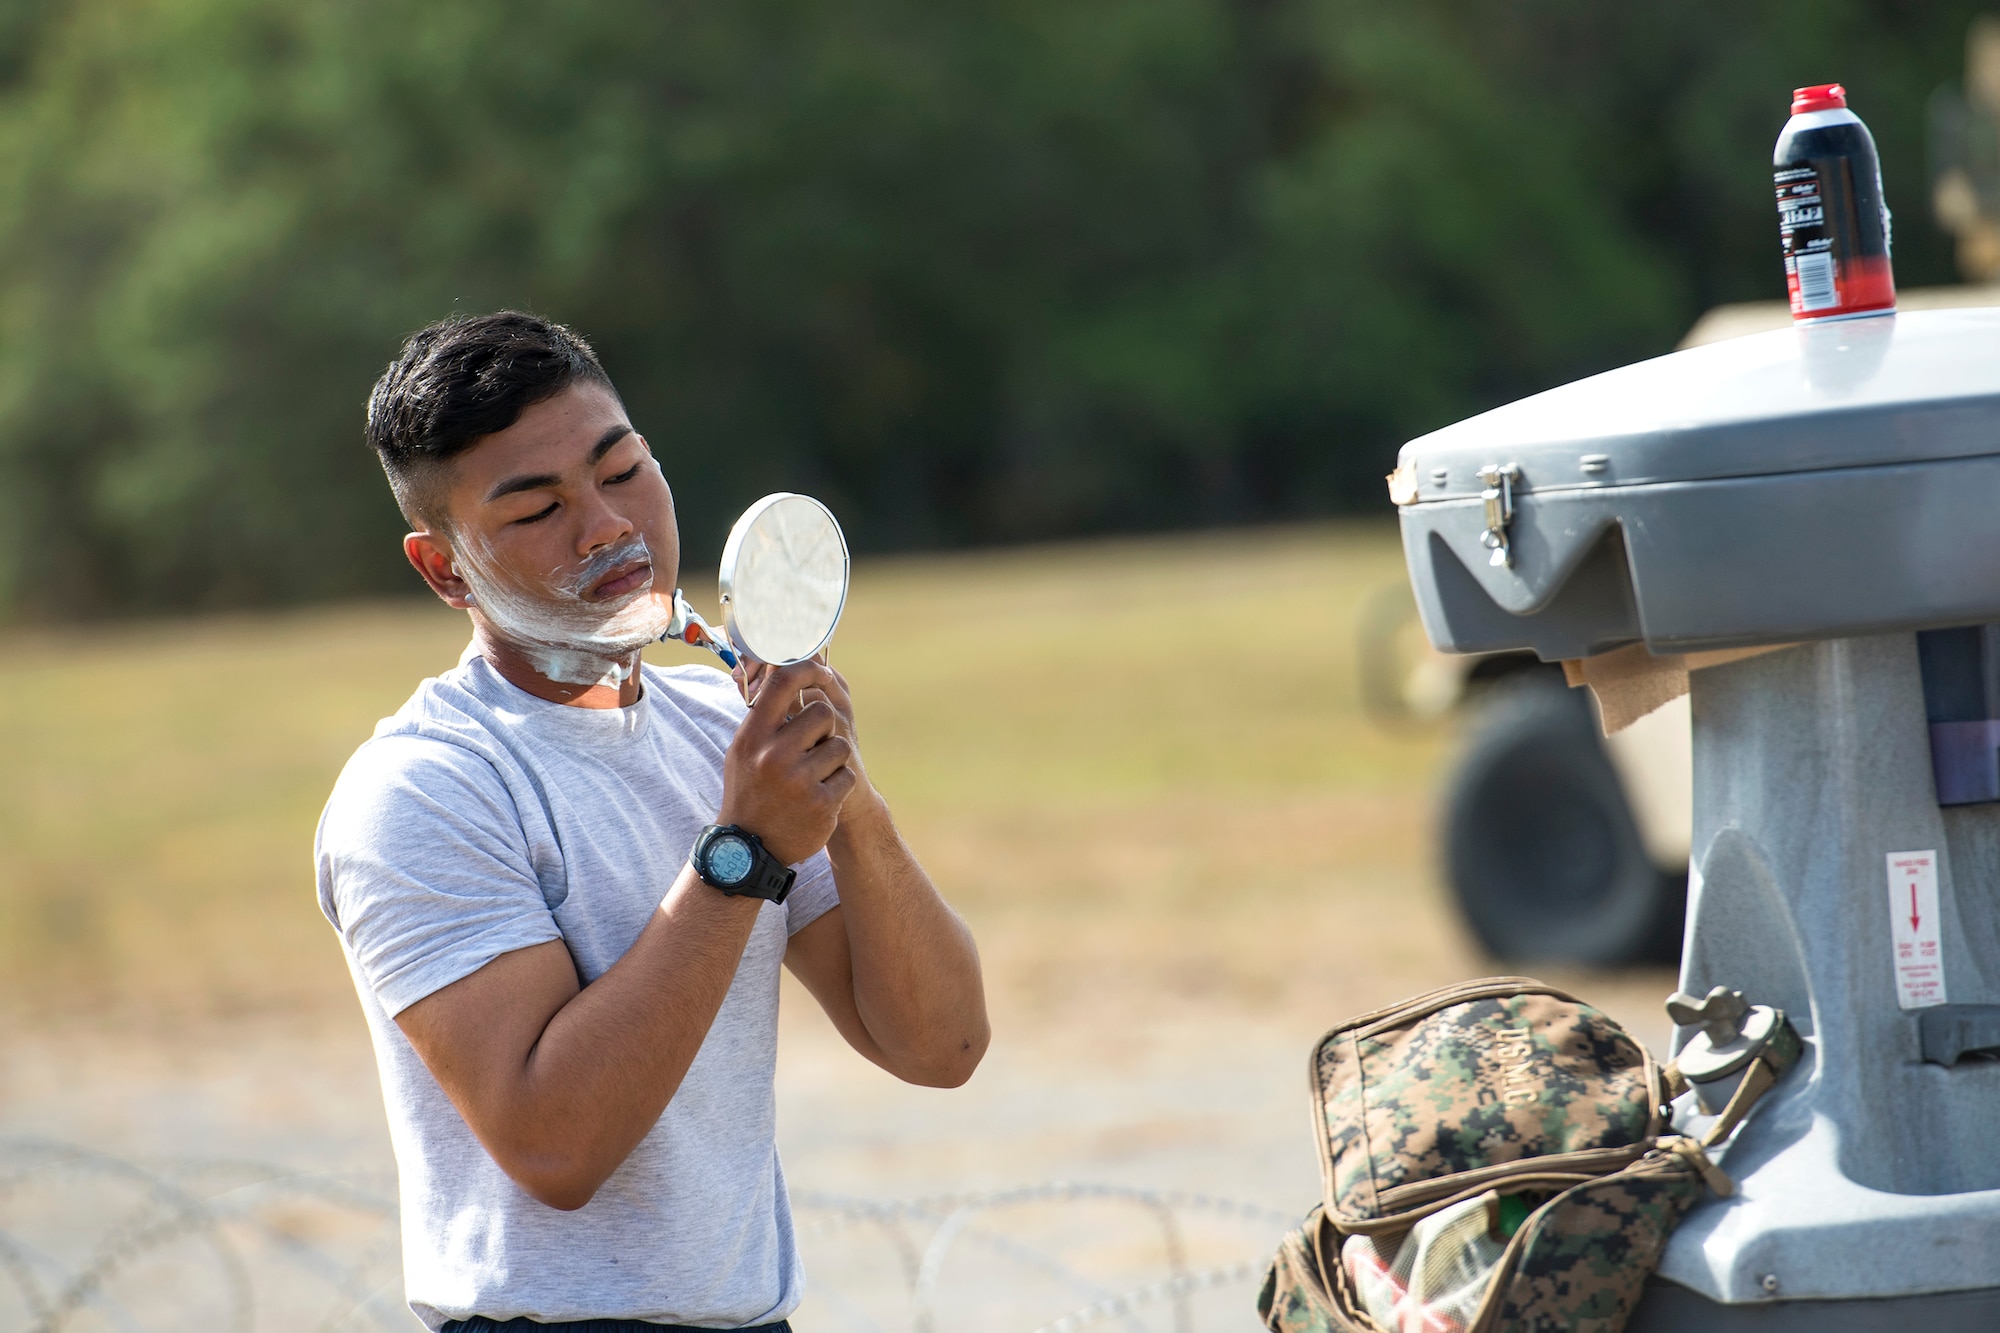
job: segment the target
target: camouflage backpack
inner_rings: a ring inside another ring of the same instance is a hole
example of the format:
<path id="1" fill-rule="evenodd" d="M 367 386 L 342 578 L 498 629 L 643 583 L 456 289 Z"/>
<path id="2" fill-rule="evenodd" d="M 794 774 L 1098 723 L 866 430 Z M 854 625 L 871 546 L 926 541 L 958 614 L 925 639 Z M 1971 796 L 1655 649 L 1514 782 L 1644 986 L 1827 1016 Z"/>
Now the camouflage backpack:
<path id="1" fill-rule="evenodd" d="M 1674 1133 L 1665 1121 L 1666 1104 L 1688 1087 L 1605 1015 L 1550 986 L 1514 976 L 1461 984 L 1350 1020 L 1325 1035 L 1312 1052 L 1309 1072 L 1322 1174 L 1322 1204 L 1283 1242 L 1259 1295 L 1259 1312 L 1273 1333 L 1615 1333 L 1625 1326 L 1672 1230 L 1707 1188 L 1728 1196 L 1734 1187 L 1708 1155 L 1799 1054 L 1798 1038 L 1778 1013 L 1779 1036 L 1753 1061 L 1728 1104 L 1693 1137 Z"/>

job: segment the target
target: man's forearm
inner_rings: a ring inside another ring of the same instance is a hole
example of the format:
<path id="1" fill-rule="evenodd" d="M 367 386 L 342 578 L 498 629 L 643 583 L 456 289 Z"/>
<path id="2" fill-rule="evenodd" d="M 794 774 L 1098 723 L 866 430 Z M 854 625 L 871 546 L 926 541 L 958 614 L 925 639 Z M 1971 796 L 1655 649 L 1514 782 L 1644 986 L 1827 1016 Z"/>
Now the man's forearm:
<path id="1" fill-rule="evenodd" d="M 970 930 L 939 894 L 898 832 L 879 796 L 854 815 L 843 811 L 842 823 L 827 848 L 840 894 L 851 959 L 854 1002 L 861 1021 L 881 1053 L 882 1063 L 900 1076 L 921 1083 L 955 1086 L 968 1078 L 985 1051 L 989 1036 L 979 959 Z"/>
<path id="2" fill-rule="evenodd" d="M 524 1063 L 522 1088 L 543 1137 L 575 1138 L 576 1168 L 592 1178 L 592 1190 L 618 1166 L 658 1120 L 699 1051 L 729 989 L 762 905 L 760 899 L 729 897 L 700 882 L 691 868 L 685 868 L 630 950 L 597 981 L 582 990 L 554 1016 Z"/>

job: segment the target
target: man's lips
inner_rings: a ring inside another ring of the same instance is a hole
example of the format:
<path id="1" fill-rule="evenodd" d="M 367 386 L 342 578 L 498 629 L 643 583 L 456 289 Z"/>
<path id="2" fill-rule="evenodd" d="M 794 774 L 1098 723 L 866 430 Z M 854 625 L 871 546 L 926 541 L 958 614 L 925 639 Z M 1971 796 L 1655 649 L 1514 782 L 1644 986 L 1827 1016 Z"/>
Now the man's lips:
<path id="1" fill-rule="evenodd" d="M 602 601 L 614 599 L 644 587 L 652 578 L 652 566 L 649 561 L 639 560 L 618 567 L 610 572 L 590 589 L 589 600 Z"/>

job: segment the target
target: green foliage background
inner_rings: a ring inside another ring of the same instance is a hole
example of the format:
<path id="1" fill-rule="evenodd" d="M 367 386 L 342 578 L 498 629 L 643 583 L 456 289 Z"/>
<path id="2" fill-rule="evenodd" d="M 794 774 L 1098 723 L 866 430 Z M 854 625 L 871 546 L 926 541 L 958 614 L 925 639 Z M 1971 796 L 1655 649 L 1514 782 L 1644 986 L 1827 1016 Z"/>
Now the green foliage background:
<path id="1" fill-rule="evenodd" d="M 293 601 L 409 587 L 394 540 L 402 529 L 358 429 L 365 390 L 406 331 L 448 312 L 520 305 L 569 321 L 592 338 L 675 484 L 691 551 L 714 550 L 736 509 L 768 488 L 808 489 L 830 501 L 865 550 L 1264 519 L 1380 504 L 1380 479 L 1402 439 L 1508 397 L 1667 348 L 1708 304 L 1781 295 L 1767 159 L 1793 85 L 1841 78 L 1882 146 L 1905 286 L 1952 280 L 1947 247 L 1926 217 L 1923 100 L 1958 71 L 1970 5 L 1863 0 L 1686 0 L 1667 6 L 1580 0 L 896 0 L 681 2 L 677 0 L 0 0 L 0 491 L 0 611 L 19 619 Z"/>

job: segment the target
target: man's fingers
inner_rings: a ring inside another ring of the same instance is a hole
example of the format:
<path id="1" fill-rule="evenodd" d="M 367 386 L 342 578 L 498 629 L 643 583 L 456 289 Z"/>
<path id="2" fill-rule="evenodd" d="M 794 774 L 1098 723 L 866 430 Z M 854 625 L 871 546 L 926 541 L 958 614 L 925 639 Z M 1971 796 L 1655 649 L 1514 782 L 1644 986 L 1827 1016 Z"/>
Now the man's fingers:
<path id="1" fill-rule="evenodd" d="M 828 692 L 843 709 L 850 703 L 851 689 L 844 675 L 829 665 L 823 658 L 816 659 L 825 668 L 830 679 L 824 687 Z"/>
<path id="2" fill-rule="evenodd" d="M 803 756 L 804 771 L 816 782 L 823 782 L 831 775 L 841 769 L 849 766 L 853 753 L 851 744 L 841 737 L 833 736 L 815 746 Z"/>
<path id="3" fill-rule="evenodd" d="M 808 702 L 816 696 L 825 698 L 851 729 L 854 719 L 854 713 L 849 686 L 843 675 L 826 664 L 823 656 L 813 659 L 826 669 L 828 678 L 816 688 L 807 689 L 802 696 L 802 702 Z"/>
<path id="4" fill-rule="evenodd" d="M 809 688 L 825 686 L 830 681 L 831 671 L 819 663 L 806 662 L 787 667 L 770 669 L 760 682 L 751 701 L 749 721 L 773 729 L 782 724 L 786 715 L 797 710 L 799 693 Z"/>
<path id="5" fill-rule="evenodd" d="M 858 776 L 851 767 L 844 765 L 822 780 L 821 786 L 832 794 L 838 801 L 843 801 L 858 783 Z"/>
<path id="6" fill-rule="evenodd" d="M 837 734 L 839 729 L 839 717 L 830 704 L 822 699 L 811 703 L 796 712 L 791 719 L 780 726 L 775 736 L 782 737 L 785 747 L 795 747 L 795 753 L 809 750 L 826 738 Z"/>
<path id="7" fill-rule="evenodd" d="M 761 692 L 772 669 L 769 665 L 740 655 L 738 666 L 732 673 L 738 680 L 741 694 L 747 704 L 753 703 Z"/>

